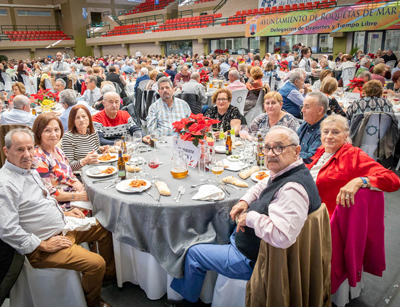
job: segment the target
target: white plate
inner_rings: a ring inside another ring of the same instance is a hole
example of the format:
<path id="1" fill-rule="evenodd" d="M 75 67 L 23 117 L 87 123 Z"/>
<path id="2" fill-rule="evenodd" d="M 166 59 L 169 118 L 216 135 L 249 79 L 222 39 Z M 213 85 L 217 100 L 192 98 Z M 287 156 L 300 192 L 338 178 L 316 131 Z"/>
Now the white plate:
<path id="1" fill-rule="evenodd" d="M 143 191 L 146 190 L 151 187 L 151 182 L 147 180 L 143 179 L 139 179 L 142 180 L 144 180 L 146 182 L 146 186 L 144 186 L 140 188 L 135 188 L 129 187 L 130 182 L 134 179 L 129 179 L 120 182 L 116 185 L 116 189 L 120 192 L 127 193 L 138 193 Z"/>
<path id="2" fill-rule="evenodd" d="M 265 170 L 264 171 L 260 171 L 256 172 L 251 175 L 251 179 L 256 182 L 262 181 L 256 178 L 256 177 L 259 173 L 263 172 L 267 174 L 269 176 L 263 179 L 266 179 L 270 177 L 270 172 Z"/>
<path id="3" fill-rule="evenodd" d="M 226 153 L 226 147 L 224 146 L 215 146 L 214 149 L 216 153 L 218 153 L 222 154 Z"/>
<path id="4" fill-rule="evenodd" d="M 92 174 L 89 172 L 90 168 L 86 170 L 86 175 L 90 177 L 98 178 L 107 177 L 112 175 L 116 173 L 117 173 L 117 168 L 112 166 L 108 166 L 104 165 L 105 166 L 99 165 L 101 166 L 97 166 L 100 171 L 102 171 L 108 168 L 108 167 L 112 167 L 114 170 L 112 174 L 108 174 L 102 173 L 96 175 Z"/>
<path id="5" fill-rule="evenodd" d="M 232 162 L 238 162 L 244 158 L 243 155 L 237 154 L 239 155 L 232 155 L 227 157 L 228 160 Z"/>
<path id="6" fill-rule="evenodd" d="M 226 170 L 235 171 L 239 171 L 245 168 L 248 164 L 245 164 L 245 165 L 239 162 L 232 162 L 226 159 L 224 159 L 224 165 Z"/>
<path id="7" fill-rule="evenodd" d="M 107 161 L 105 161 L 97 160 L 101 163 L 109 163 L 113 162 L 118 161 L 118 154 L 110 153 L 111 156 L 115 156 L 115 158 L 113 158 Z"/>

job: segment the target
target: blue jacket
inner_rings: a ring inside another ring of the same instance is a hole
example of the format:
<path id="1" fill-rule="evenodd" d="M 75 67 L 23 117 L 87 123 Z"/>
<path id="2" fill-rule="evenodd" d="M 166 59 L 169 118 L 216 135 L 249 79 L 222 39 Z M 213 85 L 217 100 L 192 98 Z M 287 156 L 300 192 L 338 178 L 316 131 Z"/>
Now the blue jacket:
<path id="1" fill-rule="evenodd" d="M 149 80 L 151 78 L 147 75 L 145 75 L 138 77 L 136 80 L 135 86 L 134 88 L 135 93 L 136 91 L 136 90 L 141 81 Z"/>
<path id="2" fill-rule="evenodd" d="M 283 100 L 283 104 L 282 108 L 289 113 L 298 118 L 299 118 L 302 104 L 301 100 L 301 104 L 299 104 L 300 101 L 296 103 L 288 98 L 292 91 L 296 91 L 299 92 L 295 94 L 301 95 L 297 87 L 290 82 L 286 82 L 283 87 L 279 90 L 279 92 L 282 96 Z"/>

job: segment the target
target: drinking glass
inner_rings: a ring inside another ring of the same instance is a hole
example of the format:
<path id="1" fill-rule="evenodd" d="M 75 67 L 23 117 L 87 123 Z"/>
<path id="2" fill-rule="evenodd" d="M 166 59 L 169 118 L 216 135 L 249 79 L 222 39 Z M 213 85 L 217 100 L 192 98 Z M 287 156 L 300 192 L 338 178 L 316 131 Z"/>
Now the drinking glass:
<path id="1" fill-rule="evenodd" d="M 217 177 L 217 183 L 219 183 L 220 182 L 219 177 L 223 172 L 224 170 L 224 164 L 223 159 L 219 159 L 215 157 L 211 164 L 211 170 Z"/>
<path id="2" fill-rule="evenodd" d="M 118 153 L 119 149 L 123 149 L 121 147 L 122 142 L 121 139 L 118 139 L 114 141 L 114 148 Z"/>
<path id="3" fill-rule="evenodd" d="M 158 143 L 161 144 L 165 144 L 167 143 L 166 138 L 167 133 L 164 131 L 160 131 L 159 134 L 159 138 Z"/>
<path id="4" fill-rule="evenodd" d="M 239 132 L 239 135 L 242 141 L 242 143 L 243 145 L 246 139 L 247 141 L 250 137 L 249 132 L 250 134 L 249 127 L 246 125 L 241 125 L 241 128 Z"/>
<path id="5" fill-rule="evenodd" d="M 160 163 L 160 161 L 156 153 L 154 151 L 149 154 L 147 161 L 148 166 L 153 170 L 153 174 L 151 182 L 154 183 L 155 183 L 158 177 L 157 176 L 157 168 L 159 167 Z"/>
<path id="6" fill-rule="evenodd" d="M 159 136 L 158 130 L 155 129 L 150 132 L 150 147 L 151 147 L 155 150 L 153 151 L 158 151 L 157 148 L 156 144 Z"/>

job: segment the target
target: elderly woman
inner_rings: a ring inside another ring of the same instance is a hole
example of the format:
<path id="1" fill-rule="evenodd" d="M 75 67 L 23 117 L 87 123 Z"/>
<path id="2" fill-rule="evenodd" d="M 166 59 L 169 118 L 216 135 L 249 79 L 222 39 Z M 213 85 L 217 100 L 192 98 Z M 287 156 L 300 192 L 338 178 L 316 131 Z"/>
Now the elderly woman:
<path id="1" fill-rule="evenodd" d="M 100 141 L 98 135 L 95 130 L 90 112 L 84 105 L 76 105 L 71 109 L 68 124 L 68 130 L 61 139 L 61 147 L 69 161 L 71 167 L 73 171 L 77 171 L 87 164 L 99 164 L 97 152 L 104 152 L 109 146 L 100 146 Z"/>
<path id="2" fill-rule="evenodd" d="M 397 97 L 399 97 L 400 95 L 400 69 L 393 74 L 392 79 L 393 82 L 387 84 L 388 94 L 389 95 L 393 95 Z"/>
<path id="3" fill-rule="evenodd" d="M 319 76 L 319 80 L 315 81 L 313 85 L 312 84 L 312 89 L 313 91 L 317 91 L 320 90 L 321 84 L 324 79 L 325 78 L 329 76 L 330 77 L 334 77 L 334 75 L 332 71 L 328 69 L 326 69 L 322 71 Z"/>
<path id="4" fill-rule="evenodd" d="M 380 81 L 375 80 L 371 80 L 363 86 L 363 96 L 365 97 L 356 100 L 349 106 L 346 112 L 348 120 L 352 121 L 351 120 L 354 115 L 360 113 L 375 111 L 387 112 L 394 113 L 392 105 L 390 101 L 385 98 L 382 98 L 383 91 L 383 87 Z"/>
<path id="5" fill-rule="evenodd" d="M 73 173 L 66 156 L 63 151 L 56 146 L 59 142 L 63 135 L 64 130 L 61 122 L 57 115 L 52 112 L 48 112 L 38 116 L 34 123 L 32 130 L 35 137 L 35 157 L 37 160 L 37 170 L 45 186 L 52 196 L 60 203 L 65 203 L 61 206 L 65 209 L 70 208 L 69 201 L 87 201 L 88 199 L 84 186 L 76 177 Z"/>
<path id="6" fill-rule="evenodd" d="M 206 117 L 210 117 L 212 119 L 217 119 L 221 122 L 212 126 L 213 130 L 218 131 L 222 130 L 225 131 L 231 130 L 233 127 L 236 135 L 240 131 L 241 119 L 241 115 L 238 109 L 231 105 L 232 94 L 230 90 L 223 88 L 224 89 L 219 89 L 214 93 L 212 97 L 212 101 L 215 105 L 207 110 L 205 114 Z"/>
<path id="7" fill-rule="evenodd" d="M 334 94 L 338 87 L 338 83 L 336 79 L 332 77 L 328 77 L 323 80 L 319 91 L 327 95 L 329 102 L 329 107 L 327 111 L 327 115 L 336 114 L 346 117 L 346 114 L 341 107 L 335 97 L 331 96 Z"/>
<path id="8" fill-rule="evenodd" d="M 387 69 L 387 65 L 386 65 L 382 63 L 377 65 L 373 68 L 372 80 L 377 80 L 381 82 L 383 87 L 385 85 L 386 81 L 385 82 L 385 77 Z"/>
<path id="9" fill-rule="evenodd" d="M 153 86 L 156 82 L 156 78 L 159 72 L 159 71 L 155 69 L 153 70 L 149 73 L 149 75 L 150 79 L 148 83 L 146 85 L 145 90 L 151 90 Z"/>
<path id="10" fill-rule="evenodd" d="M 256 105 L 258 98 L 259 95 L 263 86 L 262 79 L 264 75 L 262 70 L 260 67 L 256 66 L 251 69 L 250 73 L 251 77 L 246 84 L 246 86 L 249 91 L 247 95 L 245 103 L 244 112 L 246 113 Z"/>
<path id="11" fill-rule="evenodd" d="M 354 196 L 361 187 L 376 189 L 388 192 L 397 191 L 400 187 L 400 179 L 396 174 L 376 162 L 358 147 L 354 147 L 348 142 L 349 138 L 349 130 L 348 121 L 343 117 L 335 114 L 327 117 L 321 124 L 321 139 L 322 145 L 311 159 L 313 162 L 307 165 L 317 185 L 322 202 L 326 204 L 330 217 L 333 213 L 337 205 L 348 206 L 354 203 Z"/>
<path id="12" fill-rule="evenodd" d="M 212 64 L 212 71 L 209 75 L 209 82 L 212 82 L 214 80 L 225 80 L 225 77 L 220 73 L 221 69 L 219 65 L 218 64 L 214 64 L 213 66 Z"/>
<path id="13" fill-rule="evenodd" d="M 262 134 L 266 134 L 273 126 L 278 125 L 287 127 L 295 131 L 300 127 L 300 123 L 295 117 L 288 113 L 282 110 L 283 100 L 282 95 L 275 91 L 271 91 L 264 96 L 264 108 L 266 113 L 261 114 L 254 119 L 249 126 L 250 130 L 253 132 L 261 131 Z"/>

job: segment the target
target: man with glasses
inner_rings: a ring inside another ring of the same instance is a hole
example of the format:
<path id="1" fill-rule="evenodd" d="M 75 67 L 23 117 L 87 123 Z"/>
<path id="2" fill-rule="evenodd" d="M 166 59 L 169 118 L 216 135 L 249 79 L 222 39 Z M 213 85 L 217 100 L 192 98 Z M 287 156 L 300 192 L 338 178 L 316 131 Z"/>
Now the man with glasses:
<path id="1" fill-rule="evenodd" d="M 320 122 L 327 117 L 326 113 L 329 106 L 329 102 L 327 96 L 320 92 L 313 92 L 308 94 L 304 100 L 302 111 L 304 121 L 297 131 L 297 133 L 300 139 L 301 150 L 300 154 L 300 158 L 302 158 L 306 164 L 311 163 L 311 159 L 310 159 L 321 145 L 321 141 Z"/>
<path id="2" fill-rule="evenodd" d="M 284 249 L 289 248 L 296 240 L 309 214 L 318 209 L 321 203 L 317 188 L 308 170 L 299 156 L 300 152 L 299 139 L 296 133 L 287 127 L 275 126 L 266 134 L 264 151 L 266 164 L 271 176 L 266 178 L 250 189 L 232 209 L 229 216 L 237 223 L 237 227 L 231 236 L 229 245 L 198 244 L 191 247 L 187 253 L 185 263 L 185 276 L 181 279 L 173 279 L 171 287 L 189 301 L 194 303 L 198 300 L 207 270 L 213 270 L 230 278 L 246 280 L 250 280 L 258 254 L 261 239 L 274 247 Z"/>

